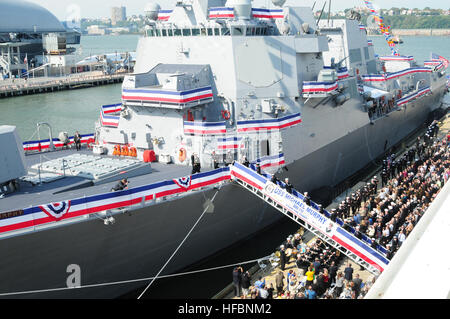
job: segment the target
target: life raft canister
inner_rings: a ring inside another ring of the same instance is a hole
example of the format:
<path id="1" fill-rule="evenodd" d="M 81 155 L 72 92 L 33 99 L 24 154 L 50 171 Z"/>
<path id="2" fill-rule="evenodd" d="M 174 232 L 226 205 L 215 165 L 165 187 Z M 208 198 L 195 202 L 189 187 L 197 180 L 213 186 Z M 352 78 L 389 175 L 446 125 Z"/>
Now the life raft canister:
<path id="1" fill-rule="evenodd" d="M 178 158 L 180 162 L 184 162 L 186 159 L 186 150 L 184 148 L 180 148 L 179 151 Z"/>
<path id="2" fill-rule="evenodd" d="M 133 157 L 137 157 L 137 151 L 135 147 L 131 147 L 129 151 L 129 156 Z"/>
<path id="3" fill-rule="evenodd" d="M 225 120 L 229 120 L 230 118 L 230 112 L 227 110 L 222 110 L 221 112 L 222 116 Z"/>
<path id="4" fill-rule="evenodd" d="M 114 148 L 113 155 L 119 156 L 120 154 L 121 156 L 121 152 L 120 145 L 115 145 Z"/>
<path id="5" fill-rule="evenodd" d="M 129 154 L 129 150 L 127 145 L 126 145 L 122 147 L 121 154 L 123 156 L 128 156 Z"/>

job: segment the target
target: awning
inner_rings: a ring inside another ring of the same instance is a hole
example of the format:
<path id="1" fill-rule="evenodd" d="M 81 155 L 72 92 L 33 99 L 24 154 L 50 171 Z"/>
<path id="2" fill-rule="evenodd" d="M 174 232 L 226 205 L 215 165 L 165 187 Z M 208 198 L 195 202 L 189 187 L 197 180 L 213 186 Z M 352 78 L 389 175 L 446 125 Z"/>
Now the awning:
<path id="1" fill-rule="evenodd" d="M 375 88 L 367 86 L 364 86 L 363 89 L 364 89 L 364 93 L 370 93 L 370 97 L 375 99 L 378 98 L 383 97 L 381 96 L 386 96 L 390 94 L 389 92 L 385 91 Z"/>

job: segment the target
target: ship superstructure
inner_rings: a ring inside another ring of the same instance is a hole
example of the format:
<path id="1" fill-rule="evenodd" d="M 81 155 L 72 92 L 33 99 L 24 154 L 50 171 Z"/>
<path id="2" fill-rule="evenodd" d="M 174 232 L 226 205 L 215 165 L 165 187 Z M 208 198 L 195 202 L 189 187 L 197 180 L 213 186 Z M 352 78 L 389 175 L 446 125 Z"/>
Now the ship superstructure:
<path id="1" fill-rule="evenodd" d="M 22 150 L 17 150 L 16 139 L 8 145 L 35 175 L 26 181 L 41 184 L 36 187 L 25 184 L 17 194 L 10 180 L 0 182 L 11 186 L 1 201 L 0 237 L 5 259 L 0 265 L 0 293 L 58 288 L 66 284 L 68 265 L 78 264 L 83 271 L 82 285 L 132 280 L 155 275 L 186 235 L 201 213 L 213 205 L 213 213 L 203 219 L 180 252 L 165 270 L 170 273 L 192 264 L 266 227 L 281 217 L 276 211 L 231 181 L 232 162 L 259 164 L 262 173 L 276 173 L 279 178 L 288 177 L 297 190 L 310 191 L 325 186 L 333 186 L 383 154 L 424 123 L 432 111 L 440 107 L 442 97 L 446 91 L 445 70 L 434 62 L 419 66 L 411 56 L 377 57 L 361 23 L 355 19 L 317 23 L 310 8 L 284 6 L 284 1 L 273 1 L 275 8 L 253 8 L 250 0 L 187 0 L 178 2 L 170 11 L 152 3 L 146 9 L 148 23 L 145 34 L 138 43 L 134 73 L 123 80 L 121 103 L 101 106 L 94 134 L 82 135 L 82 142 L 93 148 L 75 156 L 70 149 L 46 154 L 53 160 L 42 163 L 42 151 L 64 149 L 73 144 L 74 138 L 60 133 L 59 138 L 25 142 Z M 138 286 L 139 282 L 131 281 L 125 285 L 98 286 L 87 289 L 56 289 L 45 296 L 116 296 Z M 260 183 L 255 192 L 263 190 L 267 177 L 243 167 L 242 172 Z M 131 188 L 120 192 L 111 192 L 114 181 L 125 177 L 131 179 Z M 57 180 L 42 183 L 43 174 L 56 174 Z M 7 127 L 8 137 L 15 136 L 13 128 Z M 375 252 L 384 261 L 382 249 Z M 23 161 L 21 151 L 29 154 Z"/>

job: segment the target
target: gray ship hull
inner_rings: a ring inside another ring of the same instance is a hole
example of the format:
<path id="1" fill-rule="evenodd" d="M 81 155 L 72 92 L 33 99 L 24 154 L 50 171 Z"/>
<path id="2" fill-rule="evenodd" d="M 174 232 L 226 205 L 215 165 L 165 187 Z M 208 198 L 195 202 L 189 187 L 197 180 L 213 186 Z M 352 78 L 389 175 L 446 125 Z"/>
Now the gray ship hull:
<path id="1" fill-rule="evenodd" d="M 65 289 L 68 276 L 67 267 L 72 264 L 79 265 L 81 270 L 81 285 L 92 285 L 146 278 L 156 275 L 203 212 L 205 200 L 213 197 L 217 190 L 211 189 L 183 197 L 115 216 L 116 223 L 106 227 L 101 220 L 93 220 L 2 240 L 0 249 L 3 257 L 0 263 L 0 293 L 53 289 L 57 290 L 27 294 L 9 295 L 14 298 L 112 298 L 120 296 L 148 283 L 144 281 L 75 289 Z M 367 124 L 290 164 L 287 173 L 296 188 L 302 191 L 335 184 L 357 171 L 423 124 L 432 109 L 429 105 L 436 105 L 436 96 L 430 96 L 415 102 L 405 110 L 392 112 L 388 117 L 377 120 L 373 125 Z M 170 274 L 217 252 L 272 224 L 284 216 L 235 184 L 226 184 L 219 190 L 214 202 L 214 212 L 206 214 L 162 274 Z"/>

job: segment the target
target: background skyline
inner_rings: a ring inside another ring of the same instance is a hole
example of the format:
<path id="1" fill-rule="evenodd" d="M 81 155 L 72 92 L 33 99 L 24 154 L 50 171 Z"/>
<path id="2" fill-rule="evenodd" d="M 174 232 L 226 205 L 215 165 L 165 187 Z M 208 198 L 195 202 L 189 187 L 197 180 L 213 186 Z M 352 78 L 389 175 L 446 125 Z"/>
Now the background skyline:
<path id="1" fill-rule="evenodd" d="M 172 8 L 176 0 L 159 0 L 155 1 L 137 0 L 96 0 L 95 2 L 91 0 L 27 0 L 29 1 L 38 4 L 52 12 L 58 19 L 63 20 L 73 19 L 74 17 L 87 18 L 94 18 L 111 17 L 111 7 L 118 6 L 125 6 L 127 11 L 127 16 L 143 14 L 145 5 L 150 2 L 156 2 L 160 4 L 161 8 Z M 449 9 L 450 5 L 446 0 L 375 0 L 373 2 L 376 7 L 388 9 L 392 7 L 401 7 L 422 9 L 428 7 L 435 9 Z M 332 11 L 338 11 L 357 6 L 364 6 L 364 0 L 332 0 Z M 294 5 L 311 6 L 316 2 L 315 10 L 320 10 L 325 2 L 325 0 L 287 0 L 285 4 Z M 273 7 L 271 1 L 263 0 L 253 0 L 253 6 L 260 6 Z M 328 2 L 326 7 L 328 10 Z"/>

